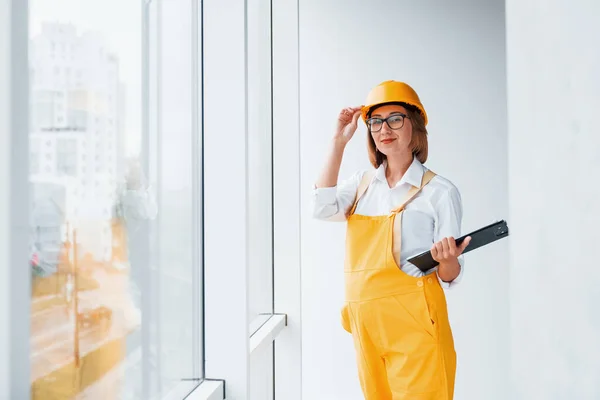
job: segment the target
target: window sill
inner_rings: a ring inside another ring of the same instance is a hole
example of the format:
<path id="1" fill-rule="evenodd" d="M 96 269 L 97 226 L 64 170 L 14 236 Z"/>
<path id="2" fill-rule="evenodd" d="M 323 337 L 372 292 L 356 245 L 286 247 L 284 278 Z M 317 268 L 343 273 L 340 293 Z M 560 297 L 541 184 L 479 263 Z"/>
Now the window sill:
<path id="1" fill-rule="evenodd" d="M 272 314 L 260 314 L 251 322 L 249 327 L 250 337 L 254 335 L 269 321 L 272 316 Z"/>
<path id="2" fill-rule="evenodd" d="M 185 400 L 225 400 L 225 391 L 224 382 L 220 380 L 204 380 L 198 387 L 185 398 Z"/>
<path id="3" fill-rule="evenodd" d="M 271 344 L 287 324 L 287 316 L 284 314 L 274 314 L 265 322 L 264 322 L 256 332 L 250 336 L 250 354 L 265 344 Z"/>

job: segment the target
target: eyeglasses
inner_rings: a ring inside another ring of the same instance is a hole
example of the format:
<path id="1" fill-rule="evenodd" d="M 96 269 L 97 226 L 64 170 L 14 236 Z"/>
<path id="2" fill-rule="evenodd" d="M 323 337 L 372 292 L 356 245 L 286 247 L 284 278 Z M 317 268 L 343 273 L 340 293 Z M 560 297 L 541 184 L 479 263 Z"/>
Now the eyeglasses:
<path id="1" fill-rule="evenodd" d="M 388 124 L 389 128 L 393 130 L 397 130 L 402 128 L 404 124 L 405 118 L 410 118 L 406 115 L 401 113 L 397 113 L 387 117 L 388 118 L 371 118 L 367 120 L 367 124 L 371 132 L 376 132 L 380 131 L 383 126 L 384 122 Z"/>

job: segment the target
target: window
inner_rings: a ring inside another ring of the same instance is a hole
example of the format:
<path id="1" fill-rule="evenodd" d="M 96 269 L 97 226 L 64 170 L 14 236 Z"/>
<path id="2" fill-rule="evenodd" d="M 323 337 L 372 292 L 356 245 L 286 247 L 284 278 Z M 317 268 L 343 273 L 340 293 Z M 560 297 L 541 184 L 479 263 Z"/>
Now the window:
<path id="1" fill-rule="evenodd" d="M 248 238 L 249 264 L 249 332 L 252 337 L 260 336 L 258 329 L 266 329 L 268 320 L 274 312 L 273 269 L 273 162 L 272 145 L 273 141 L 272 118 L 272 73 L 271 0 L 267 1 L 252 1 L 248 2 L 247 19 L 248 66 L 248 189 L 249 215 L 248 228 L 251 233 Z M 273 398 L 273 354 L 272 347 L 267 346 L 255 351 L 251 344 L 250 371 L 250 398 L 268 400 Z"/>
<path id="2" fill-rule="evenodd" d="M 31 81 L 31 138 L 42 135 L 32 127 L 43 127 L 52 168 L 39 175 L 39 146 L 32 146 L 31 163 L 32 186 L 29 264 L 32 284 L 30 354 L 31 368 L 31 398 L 97 398 L 142 399 L 185 398 L 203 379 L 202 284 L 202 134 L 197 116 L 199 96 L 199 61 L 192 55 L 200 20 L 197 0 L 126 2 L 118 0 L 29 0 L 31 68 L 48 79 L 43 84 Z M 75 42 L 78 50 L 61 62 L 60 68 L 78 77 L 78 92 L 73 91 L 48 53 L 36 50 L 51 47 L 61 51 Z M 116 87 L 122 88 L 122 105 L 107 108 L 98 99 L 114 98 Z M 53 111 L 67 103 L 67 128 L 55 122 Z M 109 130 L 105 121 L 119 121 L 123 129 Z M 112 136 L 119 146 L 105 146 L 100 144 Z M 68 97 L 48 96 L 47 86 Z M 86 158 L 96 161 L 92 168 L 82 167 Z M 91 54 L 95 55 L 93 69 L 89 62 Z M 117 166 L 116 175 L 107 176 Z"/>
<path id="3" fill-rule="evenodd" d="M 192 385 L 198 384 L 203 375 L 202 340 L 199 291 L 201 271 L 201 236 L 202 228 L 199 211 L 202 207 L 200 172 L 201 138 L 198 123 L 194 122 L 198 111 L 198 63 L 193 57 L 194 34 L 198 16 L 194 14 L 195 2 L 191 0 L 174 0 L 167 2 L 151 2 L 149 9 L 149 72 L 149 154 L 152 181 L 156 182 L 159 217 L 154 227 L 151 245 L 154 250 L 155 265 L 152 274 L 160 297 L 154 301 L 152 318 L 155 322 L 151 328 L 159 339 L 156 343 L 155 353 L 160 359 L 161 370 L 150 371 L 151 381 L 150 393 L 176 385 L 185 377 Z"/>
<path id="4" fill-rule="evenodd" d="M 273 313 L 273 235 L 272 132 L 271 29 L 270 1 L 254 1 L 248 10 L 248 168 L 249 206 L 249 228 L 252 233 L 249 238 L 249 278 L 250 282 L 249 295 L 250 299 L 249 310 L 250 332 L 251 334 L 262 325 L 263 318 Z"/>

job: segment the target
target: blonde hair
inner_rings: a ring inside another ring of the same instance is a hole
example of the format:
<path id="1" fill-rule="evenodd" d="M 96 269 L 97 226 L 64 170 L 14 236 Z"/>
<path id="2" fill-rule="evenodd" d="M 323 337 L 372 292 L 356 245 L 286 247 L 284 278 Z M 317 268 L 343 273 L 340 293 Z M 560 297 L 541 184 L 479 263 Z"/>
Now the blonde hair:
<path id="1" fill-rule="evenodd" d="M 423 164 L 427 161 L 428 155 L 428 134 L 423 117 L 417 107 L 404 103 L 386 103 L 389 104 L 397 104 L 402 106 L 406 109 L 408 118 L 411 122 L 412 126 L 412 134 L 410 147 L 414 156 Z M 377 150 L 374 140 L 370 131 L 368 128 L 367 143 L 368 141 L 368 151 L 369 159 L 374 168 L 378 168 L 386 159 L 385 155 Z M 375 106 L 368 111 L 368 116 L 370 116 L 373 110 L 378 107 L 385 105 L 383 104 Z"/>

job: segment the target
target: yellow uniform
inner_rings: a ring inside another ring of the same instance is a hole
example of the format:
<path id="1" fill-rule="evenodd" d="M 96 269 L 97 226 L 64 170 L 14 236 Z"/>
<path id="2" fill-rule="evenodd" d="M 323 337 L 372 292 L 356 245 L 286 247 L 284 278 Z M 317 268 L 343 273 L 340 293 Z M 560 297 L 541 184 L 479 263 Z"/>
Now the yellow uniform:
<path id="1" fill-rule="evenodd" d="M 456 356 L 452 334 L 448 318 L 445 295 L 436 276 L 412 277 L 401 271 L 393 256 L 393 249 L 401 244 L 400 229 L 404 208 L 435 175 L 431 170 L 424 173 L 420 187 L 413 187 L 409 192 L 405 201 L 388 215 L 376 216 L 356 215 L 354 211 L 370 180 L 369 174 L 365 174 L 359 187 L 356 200 L 348 215 L 347 227 L 345 273 L 346 302 L 341 314 L 343 327 L 353 335 L 361 386 L 366 400 L 451 400 L 453 396 L 456 365 Z"/>

